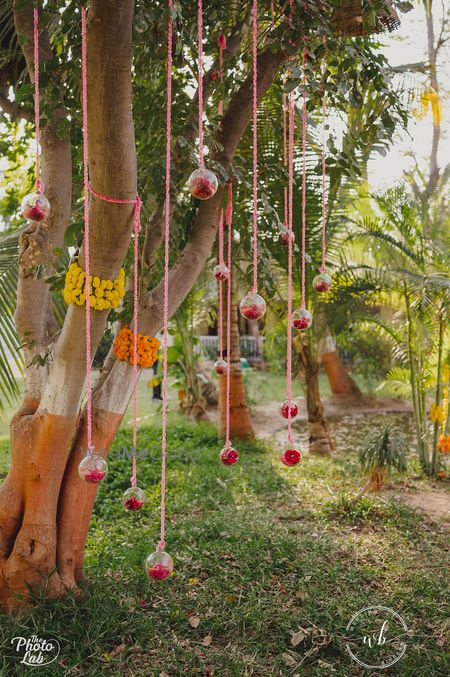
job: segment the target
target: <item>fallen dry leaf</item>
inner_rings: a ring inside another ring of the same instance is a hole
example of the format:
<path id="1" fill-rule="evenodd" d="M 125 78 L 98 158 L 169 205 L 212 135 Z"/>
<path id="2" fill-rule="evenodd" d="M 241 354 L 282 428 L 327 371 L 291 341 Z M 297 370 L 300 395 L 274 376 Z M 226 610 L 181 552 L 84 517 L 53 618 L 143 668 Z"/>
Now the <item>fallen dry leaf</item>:
<path id="1" fill-rule="evenodd" d="M 212 642 L 212 636 L 213 635 L 209 634 L 205 636 L 202 642 L 203 646 L 207 647 L 211 646 Z"/>
<path id="2" fill-rule="evenodd" d="M 292 633 L 291 640 L 291 644 L 292 646 L 296 646 L 302 642 L 308 634 L 301 628 L 298 632 L 294 633 Z"/>
<path id="3" fill-rule="evenodd" d="M 201 620 L 200 616 L 196 615 L 193 615 L 188 618 L 188 621 L 191 627 L 195 629 L 198 628 L 199 625 Z"/>
<path id="4" fill-rule="evenodd" d="M 290 654 L 286 652 L 282 654 L 283 662 L 289 667 L 293 667 L 297 665 L 297 662 L 294 657 Z"/>

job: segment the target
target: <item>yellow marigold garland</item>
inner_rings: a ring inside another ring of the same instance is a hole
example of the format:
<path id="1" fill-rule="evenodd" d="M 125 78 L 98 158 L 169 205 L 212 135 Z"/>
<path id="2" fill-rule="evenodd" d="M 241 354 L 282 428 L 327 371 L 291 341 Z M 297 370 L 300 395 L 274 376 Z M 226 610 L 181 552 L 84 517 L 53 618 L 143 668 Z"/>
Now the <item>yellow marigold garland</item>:
<path id="1" fill-rule="evenodd" d="M 118 278 L 114 280 L 101 279 L 97 276 L 89 276 L 90 288 L 90 305 L 93 309 L 100 310 L 105 310 L 117 307 L 120 303 L 124 294 L 124 288 L 125 274 L 123 269 L 121 269 Z M 65 279 L 65 285 L 63 294 L 65 302 L 75 304 L 80 306 L 84 305 L 86 300 L 85 285 L 85 273 L 81 268 L 77 262 L 72 262 L 69 267 Z"/>
<path id="2" fill-rule="evenodd" d="M 160 341 L 155 338 L 151 338 L 147 335 L 141 333 L 137 333 L 137 363 L 140 368 L 149 368 L 156 362 L 158 350 L 160 346 Z M 114 353 L 118 360 L 125 361 L 133 365 L 133 344 L 134 336 L 133 332 L 127 324 L 120 331 L 114 342 Z"/>

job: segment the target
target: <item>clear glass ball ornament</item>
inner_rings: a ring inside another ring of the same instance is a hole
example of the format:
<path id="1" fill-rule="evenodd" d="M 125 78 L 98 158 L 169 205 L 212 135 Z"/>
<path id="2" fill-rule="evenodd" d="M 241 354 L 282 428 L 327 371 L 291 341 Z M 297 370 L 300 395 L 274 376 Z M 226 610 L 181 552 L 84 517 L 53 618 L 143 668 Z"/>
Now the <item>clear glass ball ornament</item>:
<path id="1" fill-rule="evenodd" d="M 22 199 L 20 212 L 21 216 L 32 222 L 42 222 L 47 218 L 50 212 L 50 204 L 47 198 L 42 193 L 36 192 L 28 194 Z"/>
<path id="2" fill-rule="evenodd" d="M 97 484 L 104 480 L 108 471 L 108 466 L 106 460 L 96 453 L 89 453 L 83 458 L 78 467 L 78 472 L 81 479 L 90 484 Z"/>
<path id="3" fill-rule="evenodd" d="M 301 308 L 294 311 L 292 315 L 292 326 L 299 331 L 303 331 L 307 329 L 311 326 L 312 320 L 312 315 L 306 308 Z"/>
<path id="4" fill-rule="evenodd" d="M 218 188 L 218 181 L 216 175 L 210 170 L 204 167 L 200 167 L 191 174 L 188 180 L 188 188 L 191 194 L 196 198 L 202 200 L 210 199 L 216 192 Z"/>
<path id="5" fill-rule="evenodd" d="M 290 241 L 294 242 L 295 240 L 295 235 L 293 231 L 284 225 L 280 225 L 279 228 L 279 241 L 283 246 L 288 247 Z"/>
<path id="6" fill-rule="evenodd" d="M 250 292 L 241 300 L 240 305 L 240 311 L 243 316 L 244 317 L 249 320 L 257 320 L 263 317 L 266 311 L 266 303 L 262 297 L 258 293 Z"/>
<path id="7" fill-rule="evenodd" d="M 297 464 L 301 461 L 302 455 L 300 451 L 296 449 L 293 445 L 290 445 L 284 449 L 280 455 L 280 460 L 285 466 L 291 467 Z"/>
<path id="8" fill-rule="evenodd" d="M 221 451 L 219 455 L 221 462 L 225 465 L 231 465 L 235 464 L 238 460 L 238 452 L 234 448 L 230 446 L 225 446 Z"/>
<path id="9" fill-rule="evenodd" d="M 328 292 L 332 285 L 332 279 L 327 273 L 323 272 L 315 276 L 313 280 L 313 287 L 316 292 L 323 293 Z"/>
<path id="10" fill-rule="evenodd" d="M 280 405 L 280 412 L 283 417 L 287 419 L 291 418 L 291 419 L 295 418 L 298 414 L 299 410 L 297 404 L 291 400 L 292 401 L 286 400 Z"/>
<path id="11" fill-rule="evenodd" d="M 227 362 L 223 359 L 219 358 L 214 364 L 214 368 L 215 372 L 219 375 L 224 375 L 227 371 Z"/>
<path id="12" fill-rule="evenodd" d="M 229 275 L 229 271 L 228 267 L 224 264 L 219 264 L 215 266 L 214 271 L 214 276 L 217 281 L 224 281 L 228 279 Z"/>
<path id="13" fill-rule="evenodd" d="M 124 508 L 129 511 L 137 511 L 141 509 L 144 505 L 145 501 L 145 492 L 137 486 L 132 486 L 124 492 L 122 499 L 122 504 Z"/>
<path id="14" fill-rule="evenodd" d="M 162 550 L 159 550 L 149 554 L 145 561 L 145 570 L 149 578 L 156 580 L 165 580 L 171 576 L 174 567 L 172 558 L 169 554 Z"/>

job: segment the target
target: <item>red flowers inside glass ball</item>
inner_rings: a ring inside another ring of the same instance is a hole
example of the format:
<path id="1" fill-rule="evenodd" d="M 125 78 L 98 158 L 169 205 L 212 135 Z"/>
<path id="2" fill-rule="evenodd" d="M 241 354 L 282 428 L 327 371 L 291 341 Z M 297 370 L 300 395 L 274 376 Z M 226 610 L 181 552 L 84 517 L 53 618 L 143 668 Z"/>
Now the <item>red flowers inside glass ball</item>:
<path id="1" fill-rule="evenodd" d="M 171 576 L 174 567 L 172 558 L 169 554 L 162 550 L 156 551 L 148 555 L 145 562 L 145 570 L 149 578 L 156 580 L 164 580 Z"/>
<path id="2" fill-rule="evenodd" d="M 83 458 L 78 467 L 78 472 L 81 479 L 90 484 L 98 484 L 106 477 L 108 470 L 108 466 L 106 460 L 102 458 L 99 454 L 88 452 L 86 456 Z"/>
<path id="3" fill-rule="evenodd" d="M 293 446 L 288 446 L 280 455 L 280 459 L 283 464 L 287 466 L 291 467 L 295 465 L 301 461 L 302 453 Z"/>
<path id="4" fill-rule="evenodd" d="M 214 364 L 214 368 L 215 372 L 219 375 L 224 375 L 227 371 L 227 363 L 224 359 L 220 358 Z"/>
<path id="5" fill-rule="evenodd" d="M 294 242 L 295 240 L 295 235 L 293 231 L 284 225 L 280 225 L 282 226 L 279 226 L 279 242 L 284 246 L 288 247 L 290 241 Z"/>
<path id="6" fill-rule="evenodd" d="M 135 511 L 139 510 L 144 506 L 145 500 L 145 494 L 143 490 L 136 486 L 133 486 L 124 492 L 122 499 L 122 504 L 124 508 L 129 511 Z"/>
<path id="7" fill-rule="evenodd" d="M 328 292 L 332 285 L 332 279 L 327 273 L 323 272 L 315 276 L 313 280 L 313 287 L 317 292 L 322 293 Z"/>
<path id="8" fill-rule="evenodd" d="M 228 279 L 229 275 L 229 271 L 228 267 L 224 264 L 223 263 L 215 266 L 214 271 L 214 276 L 217 281 L 224 281 Z"/>
<path id="9" fill-rule="evenodd" d="M 38 222 L 44 221 L 48 216 L 50 212 L 50 204 L 47 198 L 41 193 L 37 192 L 28 194 L 22 199 L 21 206 L 21 215 L 29 221 Z"/>
<path id="10" fill-rule="evenodd" d="M 234 448 L 230 446 L 225 446 L 221 451 L 219 455 L 221 462 L 225 465 L 231 465 L 235 464 L 238 460 L 238 452 Z"/>
<path id="11" fill-rule="evenodd" d="M 196 198 L 202 200 L 210 199 L 216 192 L 218 188 L 218 181 L 216 175 L 210 170 L 203 167 L 193 171 L 188 180 L 188 188 L 191 194 Z"/>
<path id="12" fill-rule="evenodd" d="M 297 404 L 291 400 L 292 401 L 286 400 L 280 405 L 280 412 L 283 417 L 287 419 L 291 418 L 291 419 L 295 418 L 298 414 L 299 410 Z"/>
<path id="13" fill-rule="evenodd" d="M 246 319 L 251 320 L 257 320 L 261 318 L 265 314 L 266 310 L 266 304 L 263 298 L 259 294 L 251 292 L 246 295 L 240 302 L 240 312 Z"/>
<path id="14" fill-rule="evenodd" d="M 312 315 L 308 310 L 304 308 L 299 309 L 294 311 L 292 315 L 292 326 L 299 331 L 303 331 L 307 329 L 311 326 L 312 320 Z"/>

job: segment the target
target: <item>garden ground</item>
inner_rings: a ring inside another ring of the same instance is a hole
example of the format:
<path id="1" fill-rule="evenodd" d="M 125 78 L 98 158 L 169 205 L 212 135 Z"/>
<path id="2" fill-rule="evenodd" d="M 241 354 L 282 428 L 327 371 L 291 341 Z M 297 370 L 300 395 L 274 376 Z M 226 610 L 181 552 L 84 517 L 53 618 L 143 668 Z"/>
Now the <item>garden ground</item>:
<path id="1" fill-rule="evenodd" d="M 220 444 L 213 426 L 184 423 L 170 429 L 169 448 L 167 549 L 175 558 L 175 575 L 165 583 L 157 584 L 147 581 L 141 564 L 159 538 L 159 431 L 155 428 L 140 428 L 138 447 L 150 453 L 139 465 L 140 482 L 147 490 L 148 502 L 141 514 L 125 514 L 119 501 L 130 473 L 129 461 L 119 458 L 118 450 L 132 445 L 130 429 L 121 430 L 111 453 L 110 475 L 99 491 L 88 544 L 87 571 L 90 581 L 84 601 L 44 602 L 25 618 L 1 619 L 1 675 L 37 675 L 38 669 L 21 666 L 9 647 L 12 637 L 36 633 L 57 637 L 62 645 L 58 661 L 46 668 L 45 675 L 121 675 L 125 677 L 197 675 L 237 676 L 252 675 L 350 676 L 362 674 L 360 667 L 349 658 L 344 642 L 346 623 L 357 610 L 375 603 L 395 609 L 405 620 L 409 630 L 406 655 L 391 670 L 391 674 L 419 677 L 450 674 L 450 664 L 445 656 L 449 627 L 446 613 L 448 600 L 448 536 L 440 519 L 434 521 L 389 497 L 367 497 L 355 502 L 361 478 L 355 450 L 366 425 L 374 425 L 374 421 L 348 419 L 340 427 L 333 423 L 339 450 L 332 459 L 305 456 L 300 467 L 288 469 L 279 464 L 277 446 L 266 442 L 239 444 L 240 460 L 236 466 L 225 468 L 216 460 Z M 412 466 L 407 482 L 411 492 L 435 490 L 428 482 L 418 479 Z M 393 477 L 389 488 L 394 494 L 404 488 L 406 480 Z M 409 414 L 398 414 L 396 419 L 407 431 L 410 426 Z M 2 468 L 6 468 L 6 445 L 3 445 Z"/>

